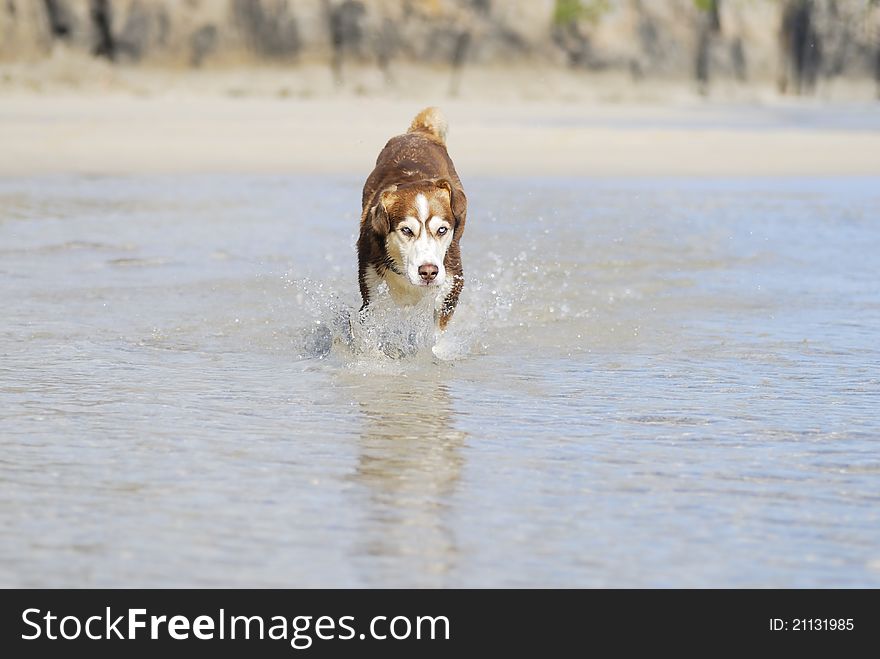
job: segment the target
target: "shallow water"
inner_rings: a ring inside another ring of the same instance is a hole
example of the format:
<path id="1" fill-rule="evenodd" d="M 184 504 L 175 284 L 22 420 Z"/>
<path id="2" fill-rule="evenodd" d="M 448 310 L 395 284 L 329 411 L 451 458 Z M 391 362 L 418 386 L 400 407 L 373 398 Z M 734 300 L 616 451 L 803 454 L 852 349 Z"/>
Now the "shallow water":
<path id="1" fill-rule="evenodd" d="M 187 176 L 146 178 L 62 177 L 0 180 L 0 442 L 0 584 L 7 586 L 880 586 L 880 286 L 880 179 L 724 179 L 465 180 L 471 202 L 463 252 L 467 284 L 451 331 L 438 342 L 421 315 L 382 305 L 349 342 L 346 315 L 357 303 L 353 248 L 361 183 L 354 177 Z"/>

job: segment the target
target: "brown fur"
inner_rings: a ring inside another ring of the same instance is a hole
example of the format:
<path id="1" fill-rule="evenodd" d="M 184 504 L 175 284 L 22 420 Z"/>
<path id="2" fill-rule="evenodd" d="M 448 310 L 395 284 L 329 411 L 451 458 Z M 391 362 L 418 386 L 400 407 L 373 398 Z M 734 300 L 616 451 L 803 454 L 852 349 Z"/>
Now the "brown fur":
<path id="1" fill-rule="evenodd" d="M 466 220 L 467 202 L 461 183 L 445 145 L 446 122 L 435 108 L 427 108 L 415 117 L 408 132 L 390 139 L 378 156 L 375 168 L 365 182 L 362 197 L 362 212 L 359 238 L 357 243 L 359 283 L 364 309 L 370 302 L 366 276 L 367 268 L 372 265 L 383 279 L 388 270 L 395 271 L 395 265 L 386 250 L 386 238 L 407 215 L 415 215 L 415 198 L 418 193 L 424 194 L 429 203 L 432 213 L 444 216 L 453 224 L 453 237 L 444 259 L 447 277 L 452 277 L 452 286 L 439 311 L 438 322 L 443 330 L 452 316 L 464 283 L 459 244 Z"/>

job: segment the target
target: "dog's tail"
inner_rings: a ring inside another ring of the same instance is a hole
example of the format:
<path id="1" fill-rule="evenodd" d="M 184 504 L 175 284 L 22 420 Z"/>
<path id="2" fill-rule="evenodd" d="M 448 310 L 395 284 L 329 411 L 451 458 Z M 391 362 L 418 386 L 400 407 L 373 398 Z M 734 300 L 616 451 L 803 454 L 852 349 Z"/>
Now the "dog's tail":
<path id="1" fill-rule="evenodd" d="M 425 133 L 441 144 L 445 145 L 448 126 L 446 119 L 439 109 L 435 107 L 429 107 L 422 110 L 413 120 L 408 130 L 409 133 L 418 132 Z"/>

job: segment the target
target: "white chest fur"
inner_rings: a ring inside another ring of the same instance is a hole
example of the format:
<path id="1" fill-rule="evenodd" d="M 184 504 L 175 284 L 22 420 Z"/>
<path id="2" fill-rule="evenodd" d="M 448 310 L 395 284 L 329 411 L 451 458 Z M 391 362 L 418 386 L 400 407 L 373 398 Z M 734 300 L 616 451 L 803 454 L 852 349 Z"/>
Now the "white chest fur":
<path id="1" fill-rule="evenodd" d="M 404 306 L 414 305 L 420 303 L 427 295 L 437 295 L 441 287 L 413 286 L 406 277 L 397 274 L 390 271 L 386 271 L 385 276 L 385 281 L 387 282 L 392 299 L 399 305 Z"/>
<path id="2" fill-rule="evenodd" d="M 406 277 L 397 274 L 389 270 L 385 270 L 384 277 L 379 275 L 372 266 L 367 268 L 366 279 L 371 298 L 375 299 L 377 291 L 383 280 L 387 283 L 390 294 L 395 303 L 401 306 L 410 306 L 419 304 L 429 296 L 434 297 L 435 301 L 434 308 L 439 310 L 451 289 L 453 279 L 449 278 L 441 285 L 436 287 L 413 286 Z"/>

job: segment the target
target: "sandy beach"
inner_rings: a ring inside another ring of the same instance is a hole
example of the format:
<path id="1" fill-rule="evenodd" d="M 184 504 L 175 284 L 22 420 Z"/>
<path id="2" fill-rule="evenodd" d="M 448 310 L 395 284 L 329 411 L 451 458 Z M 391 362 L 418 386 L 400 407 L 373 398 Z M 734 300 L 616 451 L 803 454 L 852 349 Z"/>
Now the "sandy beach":
<path id="1" fill-rule="evenodd" d="M 0 176 L 66 173 L 117 174 L 202 172 L 367 173 L 386 138 L 402 131 L 419 108 L 432 103 L 442 107 L 450 122 L 449 146 L 463 175 L 575 176 L 670 175 L 880 175 L 880 129 L 875 106 L 868 100 L 834 102 L 784 99 L 768 94 L 743 97 L 718 95 L 708 101 L 687 90 L 643 89 L 640 94 L 614 92 L 614 85 L 604 81 L 602 95 L 575 78 L 562 76 L 548 81 L 525 76 L 519 88 L 511 82 L 479 91 L 481 78 L 473 74 L 461 99 L 445 95 L 445 75 L 428 78 L 425 91 L 367 96 L 310 82 L 296 88 L 289 73 L 264 71 L 249 76 L 246 71 L 214 77 L 194 74 L 140 74 L 133 85 L 97 79 L 88 88 L 59 84 L 36 87 L 11 83 L 0 88 Z M 502 79 L 487 72 L 485 81 Z"/>

